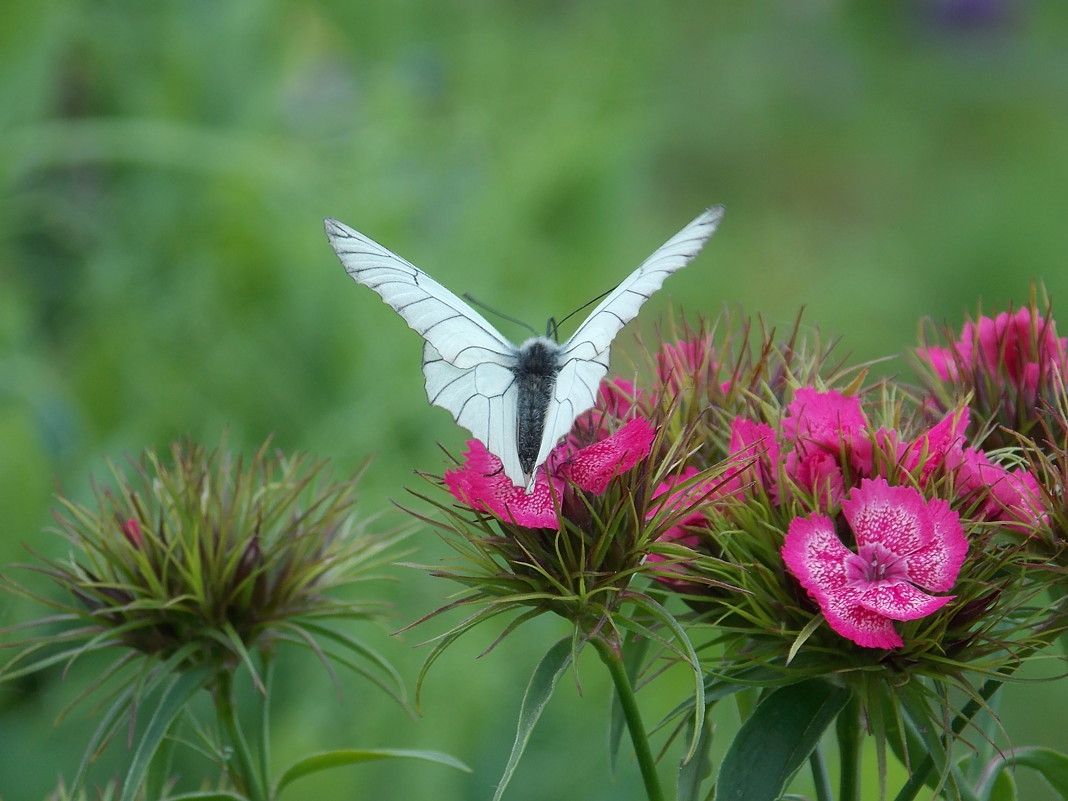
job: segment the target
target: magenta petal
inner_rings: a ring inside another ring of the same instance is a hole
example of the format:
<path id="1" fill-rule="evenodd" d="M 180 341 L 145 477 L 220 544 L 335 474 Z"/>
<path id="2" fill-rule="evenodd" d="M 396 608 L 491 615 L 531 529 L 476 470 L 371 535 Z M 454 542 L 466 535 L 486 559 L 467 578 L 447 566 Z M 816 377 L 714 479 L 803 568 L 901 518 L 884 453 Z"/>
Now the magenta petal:
<path id="1" fill-rule="evenodd" d="M 610 436 L 580 450 L 560 466 L 560 473 L 571 480 L 583 491 L 600 494 L 606 490 L 612 478 L 628 470 L 649 454 L 656 431 L 655 427 L 642 418 L 635 417 Z"/>
<path id="2" fill-rule="evenodd" d="M 926 509 L 923 497 L 918 490 L 910 487 L 889 486 L 885 479 L 864 479 L 842 504 L 842 510 L 855 535 L 858 545 L 878 542 L 897 555 L 906 555 L 927 545 L 933 536 L 933 526 Z"/>
<path id="3" fill-rule="evenodd" d="M 889 618 L 872 611 L 856 602 L 862 591 L 855 588 L 847 587 L 829 594 L 820 605 L 825 618 L 832 629 L 839 634 L 864 647 L 890 649 L 902 646 L 903 642 Z"/>
<path id="4" fill-rule="evenodd" d="M 818 447 L 799 448 L 787 454 L 784 466 L 786 472 L 796 485 L 814 498 L 818 509 L 829 510 L 838 505 L 845 491 L 845 480 L 837 454 Z"/>
<path id="5" fill-rule="evenodd" d="M 756 483 L 766 491 L 771 498 L 777 496 L 779 449 L 774 429 L 769 424 L 757 423 L 744 417 L 736 417 L 731 423 L 731 437 L 729 445 L 729 454 L 732 465 L 724 475 L 733 480 L 730 487 L 724 487 L 724 495 L 733 494 L 749 483 Z"/>
<path id="6" fill-rule="evenodd" d="M 927 348 L 922 348 L 917 351 L 917 355 L 928 362 L 942 381 L 957 380 L 958 372 L 953 350 L 943 347 L 934 346 Z"/>
<path id="7" fill-rule="evenodd" d="M 835 533 L 832 521 L 824 515 L 813 515 L 808 518 L 795 518 L 791 521 L 781 551 L 785 563 L 790 571 L 822 607 L 827 594 L 844 586 L 847 580 L 845 567 L 846 561 L 852 554 L 841 542 Z"/>
<path id="8" fill-rule="evenodd" d="M 783 433 L 787 439 L 804 439 L 837 450 L 844 444 L 849 444 L 869 426 L 858 397 L 844 395 L 835 391 L 821 392 L 813 388 L 806 387 L 796 390 L 794 399 L 787 407 L 788 414 L 782 420 Z"/>
<path id="9" fill-rule="evenodd" d="M 968 543 L 956 512 L 952 510 L 946 500 L 934 499 L 927 503 L 928 512 L 933 524 L 933 536 L 930 543 L 910 554 L 905 559 L 909 580 L 926 589 L 937 592 L 949 590 L 955 582 L 967 553 Z"/>
<path id="10" fill-rule="evenodd" d="M 685 490 L 672 491 L 676 485 L 684 484 L 700 472 L 694 467 L 688 466 L 677 476 L 671 477 L 666 481 L 660 483 L 652 493 L 651 500 L 654 500 L 670 492 L 668 498 L 663 498 L 659 503 L 651 504 L 645 519 L 650 520 L 663 510 L 669 510 L 674 511 L 680 505 L 694 506 L 702 502 L 705 496 L 709 494 L 708 488 L 703 486 L 691 487 Z"/>
<path id="11" fill-rule="evenodd" d="M 860 605 L 872 612 L 894 620 L 911 620 L 929 615 L 949 602 L 955 596 L 930 596 L 905 581 L 883 582 L 866 589 L 857 600 Z"/>
<path id="12" fill-rule="evenodd" d="M 500 459 L 489 452 L 480 441 L 470 440 L 463 466 L 446 471 L 444 481 L 451 494 L 461 502 L 477 510 L 489 512 L 503 520 L 531 528 L 559 528 L 556 509 L 553 500 L 553 492 L 543 469 L 539 469 L 534 490 L 529 494 L 522 488 L 516 487 L 504 473 Z M 557 498 L 562 487 L 559 481 L 555 481 Z"/>
<path id="13" fill-rule="evenodd" d="M 935 469 L 939 468 L 946 460 L 947 456 L 951 451 L 961 452 L 964 441 L 964 433 L 970 421 L 969 411 L 966 407 L 960 411 L 949 414 L 908 446 L 902 465 L 904 469 L 911 472 L 921 465 L 920 484 L 925 484 Z"/>

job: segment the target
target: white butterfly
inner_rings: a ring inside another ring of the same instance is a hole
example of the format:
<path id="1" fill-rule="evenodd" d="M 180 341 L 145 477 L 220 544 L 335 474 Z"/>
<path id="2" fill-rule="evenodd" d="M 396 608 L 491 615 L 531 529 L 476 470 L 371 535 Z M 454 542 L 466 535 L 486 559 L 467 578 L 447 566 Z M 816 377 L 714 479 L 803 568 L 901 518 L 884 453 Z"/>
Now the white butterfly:
<path id="1" fill-rule="evenodd" d="M 661 287 L 667 276 L 689 263 L 717 228 L 725 209 L 716 205 L 700 215 L 657 250 L 600 302 L 568 340 L 560 345 L 547 336 L 532 337 L 516 347 L 473 308 L 422 271 L 369 238 L 333 219 L 324 220 L 328 240 L 351 278 L 377 292 L 425 340 L 423 361 L 426 389 L 430 403 L 445 409 L 501 460 L 505 474 L 517 486 L 533 489 L 535 471 L 544 463 L 559 439 L 569 432 L 577 416 L 594 405 L 600 381 L 608 370 L 610 345 L 621 328 L 637 314 L 642 304 Z"/>

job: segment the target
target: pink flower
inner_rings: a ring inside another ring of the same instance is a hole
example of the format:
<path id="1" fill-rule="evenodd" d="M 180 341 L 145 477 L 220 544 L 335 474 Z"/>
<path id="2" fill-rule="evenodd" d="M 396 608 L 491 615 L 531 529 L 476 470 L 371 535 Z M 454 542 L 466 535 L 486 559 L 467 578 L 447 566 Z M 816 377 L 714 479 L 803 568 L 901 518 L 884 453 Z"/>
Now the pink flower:
<path id="1" fill-rule="evenodd" d="M 122 527 L 122 531 L 125 538 L 136 548 L 140 548 L 143 541 L 143 536 L 138 522 L 134 517 L 126 520 Z"/>
<path id="2" fill-rule="evenodd" d="M 624 420 L 636 413 L 638 405 L 643 401 L 643 391 L 635 387 L 632 382 L 620 378 L 604 379 L 599 385 L 596 405 L 577 419 L 570 435 L 574 447 L 580 447 L 579 443 L 593 439 L 602 439 L 609 435 L 609 424 L 613 421 Z"/>
<path id="3" fill-rule="evenodd" d="M 772 499 L 777 496 L 779 456 L 779 445 L 773 428 L 769 425 L 738 417 L 732 421 L 729 449 L 729 466 L 725 472 L 722 494 L 739 498 L 747 487 L 761 487 Z"/>
<path id="4" fill-rule="evenodd" d="M 718 368 L 712 336 L 680 341 L 674 344 L 664 344 L 656 355 L 657 361 L 657 374 L 661 386 L 667 387 L 673 394 L 677 394 L 687 387 L 696 384 L 701 385 L 714 377 Z M 721 391 L 726 392 L 730 389 L 730 380 L 719 383 Z"/>
<path id="5" fill-rule="evenodd" d="M 858 545 L 855 553 L 843 545 L 830 518 L 819 514 L 792 520 L 781 553 L 788 569 L 816 601 L 832 630 L 864 647 L 893 648 L 904 644 L 892 623 L 925 617 L 941 608 L 955 596 L 933 596 L 923 591 L 942 592 L 952 588 L 967 553 L 967 543 L 957 515 L 943 499 L 925 500 L 916 488 L 889 485 L 884 479 L 864 480 L 842 504 L 842 511 Z"/>
<path id="6" fill-rule="evenodd" d="M 633 418 L 613 434 L 589 446 L 577 450 L 565 441 L 554 450 L 546 464 L 538 470 L 533 491 L 528 494 L 524 488 L 516 487 L 504 473 L 499 458 L 489 453 L 480 441 L 470 440 L 462 466 L 446 471 L 443 481 L 457 500 L 475 509 L 491 513 L 503 520 L 530 528 L 559 529 L 557 506 L 569 479 L 581 490 L 594 494 L 601 494 L 606 490 L 611 479 L 632 467 L 649 454 L 657 430 L 643 418 Z"/>
<path id="7" fill-rule="evenodd" d="M 1056 337 L 1054 320 L 1040 317 L 1028 307 L 1022 307 L 1014 313 L 1004 312 L 993 318 L 981 316 L 977 322 L 968 321 L 963 326 L 960 340 L 946 348 L 937 346 L 920 349 L 919 355 L 927 361 L 943 381 L 956 381 L 960 379 L 961 368 L 969 372 L 979 370 L 1001 374 L 1017 388 L 1034 392 L 1049 373 L 1053 365 L 1065 366 L 1068 361 L 1068 339 Z"/>
<path id="8" fill-rule="evenodd" d="M 631 468 L 650 453 L 656 430 L 650 423 L 642 418 L 634 417 L 613 434 L 578 451 L 572 456 L 559 463 L 558 473 L 584 491 L 597 495 L 604 493 L 612 478 Z"/>
<path id="9" fill-rule="evenodd" d="M 833 391 L 821 392 L 813 388 L 802 388 L 797 390 L 782 422 L 783 435 L 788 440 L 793 440 L 795 447 L 786 455 L 784 466 L 787 474 L 801 488 L 816 498 L 818 508 L 830 508 L 838 503 L 845 489 L 846 483 L 842 468 L 848 462 L 857 443 L 867 443 L 868 422 L 858 398 Z"/>
<path id="10" fill-rule="evenodd" d="M 812 444 L 836 452 L 840 450 L 843 444 L 849 444 L 867 431 L 869 424 L 857 397 L 844 395 L 836 391 L 821 392 L 813 388 L 805 387 L 797 389 L 794 399 L 787 407 L 787 414 L 782 420 L 783 433 L 786 438 Z"/>
<path id="11" fill-rule="evenodd" d="M 952 412 L 911 442 L 901 443 L 898 431 L 881 428 L 874 434 L 874 441 L 863 437 L 854 444 L 853 463 L 861 476 L 873 476 L 879 471 L 874 458 L 876 446 L 890 460 L 890 464 L 914 476 L 921 487 L 925 486 L 934 474 L 951 462 L 958 463 L 965 441 L 965 432 L 970 420 L 969 408 Z"/>
<path id="12" fill-rule="evenodd" d="M 697 486 L 674 492 L 660 504 L 655 504 L 646 516 L 649 520 L 662 509 L 673 511 L 675 507 L 685 504 L 691 508 L 690 513 L 684 516 L 657 538 L 657 542 L 678 543 L 692 549 L 699 544 L 700 538 L 693 528 L 706 524 L 706 519 L 697 508 L 713 489 L 705 483 Z M 669 560 L 664 555 L 652 552 L 647 555 L 646 562 L 654 564 L 654 579 L 678 591 L 685 591 L 698 586 L 672 573 L 673 564 L 662 566 L 656 564 Z M 668 493 L 677 485 L 690 481 L 699 471 L 693 467 L 686 467 L 680 475 L 658 485 L 652 496 L 655 499 Z"/>
<path id="13" fill-rule="evenodd" d="M 975 515 L 981 519 L 1024 524 L 1010 527 L 1025 534 L 1035 526 L 1045 523 L 1048 517 L 1042 502 L 1043 495 L 1038 480 L 1032 472 L 1024 468 L 1010 471 L 992 461 L 981 451 L 971 448 L 963 450 L 952 466 L 957 467 L 956 478 L 956 488 L 962 498 L 972 494 L 984 499 Z"/>

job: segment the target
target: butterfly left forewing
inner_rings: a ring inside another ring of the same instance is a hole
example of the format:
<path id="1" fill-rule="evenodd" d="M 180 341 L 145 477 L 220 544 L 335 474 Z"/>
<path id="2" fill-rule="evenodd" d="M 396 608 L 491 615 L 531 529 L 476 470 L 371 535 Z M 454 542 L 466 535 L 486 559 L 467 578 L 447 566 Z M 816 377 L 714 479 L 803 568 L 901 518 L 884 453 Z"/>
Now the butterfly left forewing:
<path id="1" fill-rule="evenodd" d="M 507 359 L 516 348 L 472 307 L 421 270 L 368 237 L 336 220 L 326 219 L 325 227 L 329 242 L 348 273 L 354 280 L 372 289 L 404 319 L 410 327 L 431 343 L 446 360 L 460 367 L 472 367 L 488 359 Z"/>

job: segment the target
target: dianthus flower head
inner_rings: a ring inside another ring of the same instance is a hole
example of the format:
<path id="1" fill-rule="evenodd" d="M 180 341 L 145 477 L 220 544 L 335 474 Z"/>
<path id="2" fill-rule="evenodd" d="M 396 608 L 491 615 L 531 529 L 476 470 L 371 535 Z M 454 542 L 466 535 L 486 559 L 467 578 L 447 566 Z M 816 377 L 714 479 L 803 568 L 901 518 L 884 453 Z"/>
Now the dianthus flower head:
<path id="1" fill-rule="evenodd" d="M 95 651 L 117 648 L 126 652 L 115 667 L 134 687 L 148 677 L 180 672 L 207 683 L 244 665 L 251 671 L 255 684 L 264 690 L 251 656 L 272 654 L 280 642 L 296 642 L 329 659 L 316 640 L 340 637 L 322 623 L 327 619 L 364 619 L 380 615 L 384 603 L 331 597 L 335 591 L 381 561 L 384 549 L 399 538 L 397 534 L 370 534 L 353 522 L 355 480 L 330 482 L 326 463 L 284 454 L 265 445 L 248 459 L 221 448 L 211 451 L 185 440 L 174 443 L 168 456 L 149 450 L 127 469 L 112 465 L 113 482 L 94 486 L 95 502 L 88 506 L 60 495 L 55 518 L 71 549 L 67 557 L 24 566 L 48 577 L 65 593 L 61 601 L 30 594 L 60 612 L 35 622 L 48 630 L 21 643 L 28 650 L 0 671 L 0 681 Z M 391 671 L 377 656 L 358 669 L 388 691 L 395 681 L 379 673 Z M 137 710 L 138 693 L 117 696 L 114 709 Z M 3 586 L 28 595 L 17 583 L 0 577 Z M 349 665 L 363 663 L 365 652 Z"/>
<path id="2" fill-rule="evenodd" d="M 716 385 L 723 394 L 730 388 L 730 380 L 714 381 L 719 369 L 711 335 L 696 335 L 690 338 L 681 340 L 675 343 L 664 343 L 656 355 L 657 375 L 660 386 L 673 394 L 677 394 L 692 386 Z"/>
<path id="3" fill-rule="evenodd" d="M 1026 435 L 1040 419 L 1058 383 L 1068 370 L 1068 339 L 1057 336 L 1055 323 L 1051 316 L 1043 316 L 1034 302 L 1013 312 L 1003 312 L 992 318 L 985 316 L 965 322 L 956 341 L 948 332 L 944 336 L 949 345 L 925 345 L 917 350 L 917 355 L 937 380 L 932 382 L 933 401 L 945 407 L 955 402 L 956 396 L 971 392 L 973 406 L 982 420 L 990 420 L 1013 431 Z M 1015 444 L 993 426 L 986 447 Z"/>
<path id="4" fill-rule="evenodd" d="M 961 498 L 973 497 L 978 499 L 979 505 L 973 514 L 977 519 L 1007 523 L 1010 529 L 1027 533 L 1046 523 L 1048 516 L 1043 504 L 1043 494 L 1037 478 L 1026 466 L 1010 470 L 994 462 L 982 451 L 968 447 L 953 459 L 953 465 L 956 469 L 956 491 Z"/>
<path id="5" fill-rule="evenodd" d="M 538 469 L 533 491 L 528 494 L 524 488 L 518 487 L 505 475 L 499 458 L 489 452 L 479 440 L 470 440 L 462 466 L 446 471 L 444 478 L 445 485 L 458 501 L 480 511 L 489 512 L 504 521 L 528 528 L 559 529 L 559 521 L 557 511 L 568 481 L 582 491 L 598 495 L 604 492 L 612 478 L 632 467 L 649 454 L 656 430 L 648 421 L 635 416 L 614 433 L 583 448 L 578 448 L 566 441 L 554 450 L 545 464 Z"/>
<path id="6" fill-rule="evenodd" d="M 856 552 L 844 546 L 830 517 L 818 514 L 792 520 L 781 551 L 787 567 L 819 606 L 832 630 L 864 647 L 895 648 L 904 645 L 892 622 L 911 620 L 932 614 L 951 600 L 954 596 L 932 596 L 929 592 L 944 592 L 953 586 L 967 553 L 967 543 L 957 514 L 941 499 L 927 500 L 913 487 L 890 486 L 884 479 L 864 480 L 842 504 L 842 512 L 855 540 Z"/>

